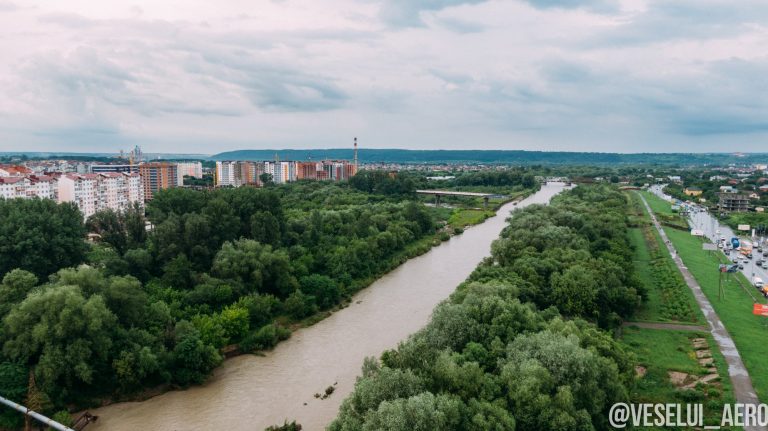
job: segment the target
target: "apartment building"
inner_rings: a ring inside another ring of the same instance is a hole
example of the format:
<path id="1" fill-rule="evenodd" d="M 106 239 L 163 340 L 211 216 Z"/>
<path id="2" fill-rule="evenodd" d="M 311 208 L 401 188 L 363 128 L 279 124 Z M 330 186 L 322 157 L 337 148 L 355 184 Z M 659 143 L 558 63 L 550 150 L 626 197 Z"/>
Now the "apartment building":
<path id="1" fill-rule="evenodd" d="M 145 201 L 151 200 L 154 194 L 161 190 L 178 186 L 178 172 L 176 164 L 167 162 L 152 162 L 139 165 L 139 172 L 143 182 L 144 198 Z"/>
<path id="2" fill-rule="evenodd" d="M 719 198 L 719 207 L 720 211 L 729 212 L 745 212 L 749 210 L 749 196 L 743 194 L 729 193 L 720 193 Z"/>
<path id="3" fill-rule="evenodd" d="M 139 165 L 123 164 L 119 165 L 113 164 L 92 164 L 89 169 L 90 173 L 139 173 Z"/>
<path id="4" fill-rule="evenodd" d="M 112 209 L 116 211 L 121 211 L 136 203 L 143 205 L 144 194 L 142 178 L 136 173 L 124 173 L 109 172 L 98 174 L 78 174 L 72 173 L 63 175 L 58 182 L 58 202 L 74 202 L 86 218 L 103 209 Z"/>
<path id="5" fill-rule="evenodd" d="M 197 178 L 203 178 L 202 162 L 179 162 L 175 164 L 177 165 L 178 182 L 179 186 L 183 185 L 183 181 L 185 176 Z"/>
<path id="6" fill-rule="evenodd" d="M 0 177 L 23 177 L 34 173 L 32 170 L 24 166 L 18 165 L 0 165 Z"/>
<path id="7" fill-rule="evenodd" d="M 34 197 L 52 199 L 56 200 L 58 197 L 57 178 L 50 176 L 44 176 L 31 175 L 27 176 L 14 176 L 0 177 L 0 198 L 10 199 L 19 198 L 32 198 Z"/>
<path id="8" fill-rule="evenodd" d="M 261 185 L 260 176 L 265 173 L 270 174 L 274 182 L 278 184 L 292 182 L 298 180 L 334 180 L 338 181 L 350 178 L 357 172 L 356 166 L 348 161 L 330 161 L 310 162 L 288 161 L 221 161 L 216 163 L 216 169 L 215 186 L 230 186 L 237 187 L 248 184 Z"/>

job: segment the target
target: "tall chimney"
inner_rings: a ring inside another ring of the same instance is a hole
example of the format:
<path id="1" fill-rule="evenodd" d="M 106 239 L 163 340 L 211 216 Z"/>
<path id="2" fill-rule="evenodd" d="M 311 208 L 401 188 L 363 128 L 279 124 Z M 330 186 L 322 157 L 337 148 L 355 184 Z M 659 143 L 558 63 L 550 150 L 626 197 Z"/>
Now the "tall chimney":
<path id="1" fill-rule="evenodd" d="M 355 136 L 354 141 L 354 168 L 356 174 L 358 170 L 358 148 L 357 139 Z"/>

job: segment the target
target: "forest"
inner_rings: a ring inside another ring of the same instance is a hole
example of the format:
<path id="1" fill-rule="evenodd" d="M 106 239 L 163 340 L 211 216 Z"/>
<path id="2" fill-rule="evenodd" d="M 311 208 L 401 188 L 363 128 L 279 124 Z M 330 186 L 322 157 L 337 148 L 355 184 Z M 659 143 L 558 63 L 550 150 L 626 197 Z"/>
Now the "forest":
<path id="1" fill-rule="evenodd" d="M 402 262 L 429 249 L 437 240 L 434 213 L 414 199 L 407 176 L 398 179 L 376 176 L 369 191 L 345 183 L 303 182 L 263 188 L 243 188 L 200 191 L 180 188 L 163 190 L 144 209 L 135 207 L 123 212 L 101 211 L 84 222 L 76 206 L 35 199 L 0 200 L 0 311 L 1 317 L 0 393 L 47 414 L 134 397 L 145 389 L 179 387 L 203 382 L 226 354 L 271 348 L 298 326 L 311 323 L 343 304 L 352 294 Z M 0 427 L 18 427 L 23 416 L 6 411 L 0 416 Z M 98 234 L 101 240 L 94 245 L 84 241 L 86 233 Z M 392 190 L 380 185 L 385 180 Z"/>
<path id="2" fill-rule="evenodd" d="M 634 271 L 631 251 L 627 242 L 627 201 L 621 193 L 608 186 L 581 186 L 554 198 L 550 206 L 533 206 L 517 211 L 492 248 L 492 253 L 452 295 L 435 309 L 429 325 L 377 359 L 367 358 L 353 393 L 343 402 L 339 415 L 329 428 L 334 431 L 373 430 L 478 430 L 550 429 L 567 430 L 609 429 L 607 410 L 614 402 L 627 402 L 634 377 L 634 365 L 632 357 L 610 332 L 634 312 L 646 294 Z"/>

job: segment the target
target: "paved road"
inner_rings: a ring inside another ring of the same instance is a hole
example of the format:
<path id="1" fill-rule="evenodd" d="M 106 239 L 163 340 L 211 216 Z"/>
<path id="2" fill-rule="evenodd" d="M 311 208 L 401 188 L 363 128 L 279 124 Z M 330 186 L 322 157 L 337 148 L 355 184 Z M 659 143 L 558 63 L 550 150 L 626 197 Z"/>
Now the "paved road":
<path id="1" fill-rule="evenodd" d="M 726 361 L 728 365 L 728 372 L 733 385 L 733 389 L 737 402 L 747 404 L 758 404 L 759 402 L 747 371 L 731 337 L 697 282 L 674 249 L 664 231 L 644 197 L 639 194 L 652 220 L 654 225 L 670 252 L 676 265 L 682 274 L 687 284 L 692 291 L 698 304 L 710 326 L 710 331 Z M 762 428 L 754 428 L 744 427 L 749 430 Z"/>
<path id="2" fill-rule="evenodd" d="M 702 230 L 707 238 L 714 242 L 719 241 L 719 236 L 723 236 L 729 241 L 733 236 L 745 239 L 744 235 L 736 234 L 726 225 L 720 224 L 718 220 L 708 212 L 695 212 L 690 215 L 688 220 L 691 227 Z M 768 270 L 761 268 L 755 264 L 758 259 L 765 259 L 755 251 L 754 258 L 743 263 L 744 269 L 740 270 L 752 284 L 753 277 L 760 277 L 764 281 L 768 281 Z M 671 197 L 663 192 L 663 185 L 656 185 L 649 188 L 651 192 L 665 200 L 669 200 Z M 736 256 L 741 256 L 737 251 L 733 251 L 727 256 L 731 259 Z M 759 297 L 759 292 L 755 289 L 755 295 Z M 746 238 L 753 242 L 755 241 L 751 238 Z"/>
<path id="3" fill-rule="evenodd" d="M 622 326 L 629 327 L 635 327 L 647 329 L 654 329 L 667 330 L 682 331 L 703 332 L 707 332 L 708 328 L 698 325 L 690 325 L 671 323 L 649 322 L 633 322 L 624 322 Z"/>

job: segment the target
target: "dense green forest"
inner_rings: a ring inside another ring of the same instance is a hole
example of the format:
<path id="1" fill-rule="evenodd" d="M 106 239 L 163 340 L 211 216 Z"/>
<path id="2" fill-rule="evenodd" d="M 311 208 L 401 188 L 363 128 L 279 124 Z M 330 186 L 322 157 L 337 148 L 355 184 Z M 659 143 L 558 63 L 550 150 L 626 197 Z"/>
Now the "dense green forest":
<path id="1" fill-rule="evenodd" d="M 534 206 L 518 211 L 493 247 L 491 254 L 454 294 L 435 309 L 429 325 L 377 360 L 367 359 L 353 393 L 343 402 L 339 415 L 329 428 L 335 431 L 372 430 L 479 430 L 550 429 L 566 430 L 609 429 L 607 411 L 614 402 L 626 402 L 634 378 L 632 358 L 607 330 L 617 327 L 639 304 L 644 293 L 634 273 L 631 250 L 627 244 L 626 198 L 609 186 L 582 186 L 556 197 L 550 206 Z"/>
<path id="2" fill-rule="evenodd" d="M 431 247 L 436 242 L 436 217 L 413 197 L 408 176 L 386 180 L 405 192 L 394 194 L 362 191 L 343 183 L 305 182 L 259 189 L 245 188 L 198 191 L 178 188 L 159 192 L 145 210 L 136 207 L 124 212 L 102 211 L 90 217 L 84 225 L 80 212 L 71 204 L 57 204 L 47 200 L 0 200 L 0 301 L 2 354 L 0 362 L 0 392 L 20 402 L 33 396 L 39 409 L 46 412 L 129 397 L 146 388 L 165 385 L 184 386 L 202 382 L 221 361 L 225 346 L 236 345 L 242 353 L 270 347 L 290 334 L 291 327 L 316 320 L 383 273 Z M 8 413 L 0 416 L 0 426 L 17 426 L 22 416 Z M 85 242 L 86 231 L 101 235 L 101 242 L 92 246 Z M 145 221 L 151 222 L 151 230 L 145 230 Z"/>
<path id="3" fill-rule="evenodd" d="M 696 165 L 717 165 L 761 163 L 765 161 L 766 154 L 752 153 L 739 156 L 723 153 L 634 153 L 554 152 L 514 150 L 421 150 L 360 148 L 358 155 L 360 161 L 364 163 L 380 162 L 387 163 L 466 163 L 539 165 L 628 165 L 647 164 L 691 166 Z M 353 148 L 333 149 L 281 150 L 242 150 L 226 152 L 210 156 L 214 160 L 273 160 L 276 154 L 283 160 L 313 160 L 328 159 L 351 160 L 353 156 Z"/>

